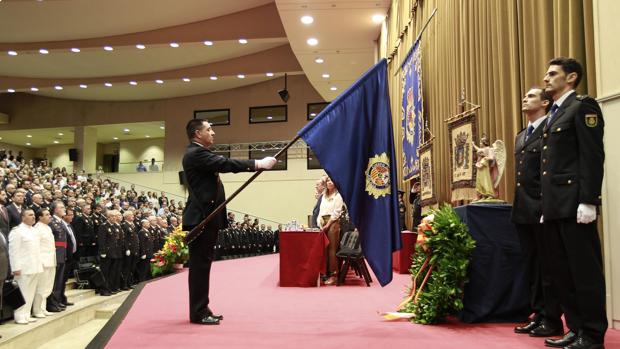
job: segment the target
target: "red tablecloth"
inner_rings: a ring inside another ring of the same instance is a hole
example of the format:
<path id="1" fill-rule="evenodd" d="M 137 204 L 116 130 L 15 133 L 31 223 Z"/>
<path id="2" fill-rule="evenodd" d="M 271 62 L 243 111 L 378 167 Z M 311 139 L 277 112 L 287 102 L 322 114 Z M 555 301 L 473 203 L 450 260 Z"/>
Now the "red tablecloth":
<path id="1" fill-rule="evenodd" d="M 401 250 L 397 251 L 393 253 L 393 270 L 401 274 L 408 274 L 412 263 L 411 257 L 415 250 L 415 246 L 417 238 L 417 233 L 409 231 L 401 231 L 401 240 L 402 246 Z"/>
<path id="2" fill-rule="evenodd" d="M 287 231 L 279 232 L 280 254 L 280 265 L 279 269 L 280 273 L 279 284 L 280 287 L 317 287 L 319 274 L 325 267 L 325 248 L 328 244 L 328 240 L 325 234 L 319 232 Z"/>

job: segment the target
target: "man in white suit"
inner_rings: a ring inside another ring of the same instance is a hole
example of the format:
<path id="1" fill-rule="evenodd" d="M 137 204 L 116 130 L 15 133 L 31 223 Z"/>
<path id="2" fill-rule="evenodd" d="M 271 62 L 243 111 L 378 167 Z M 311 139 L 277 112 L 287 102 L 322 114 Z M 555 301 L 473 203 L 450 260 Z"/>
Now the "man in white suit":
<path id="1" fill-rule="evenodd" d="M 40 258 L 40 240 L 39 235 L 34 227 L 35 219 L 34 211 L 30 209 L 23 209 L 21 213 L 21 219 L 22 223 L 12 229 L 9 235 L 9 255 L 11 267 L 14 275 L 25 301 L 24 305 L 14 311 L 14 318 L 16 323 L 21 324 L 26 324 L 37 320 L 30 317 L 32 307 L 38 280 L 40 275 L 43 271 L 43 265 Z"/>
<path id="2" fill-rule="evenodd" d="M 49 210 L 44 208 L 36 212 L 36 217 L 38 221 L 34 226 L 40 239 L 40 248 L 41 262 L 43 266 L 43 272 L 40 277 L 36 288 L 33 306 L 33 315 L 37 318 L 43 318 L 47 315 L 54 315 L 46 310 L 46 298 L 52 293 L 56 269 L 56 249 L 54 236 L 51 229 L 48 225 L 51 220 L 51 216 Z"/>

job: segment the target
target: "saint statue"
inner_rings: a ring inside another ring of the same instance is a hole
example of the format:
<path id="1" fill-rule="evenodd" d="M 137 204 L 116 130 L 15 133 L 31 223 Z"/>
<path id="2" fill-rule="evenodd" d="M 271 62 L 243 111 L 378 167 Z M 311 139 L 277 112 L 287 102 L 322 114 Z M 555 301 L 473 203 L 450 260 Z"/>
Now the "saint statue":
<path id="1" fill-rule="evenodd" d="M 504 171 L 506 159 L 506 149 L 503 141 L 497 139 L 491 146 L 486 134 L 482 134 L 479 148 L 476 144 L 472 142 L 473 147 L 477 154 L 476 167 L 477 171 L 476 180 L 476 190 L 478 194 L 478 201 L 499 201 L 499 193 L 498 186 Z"/>

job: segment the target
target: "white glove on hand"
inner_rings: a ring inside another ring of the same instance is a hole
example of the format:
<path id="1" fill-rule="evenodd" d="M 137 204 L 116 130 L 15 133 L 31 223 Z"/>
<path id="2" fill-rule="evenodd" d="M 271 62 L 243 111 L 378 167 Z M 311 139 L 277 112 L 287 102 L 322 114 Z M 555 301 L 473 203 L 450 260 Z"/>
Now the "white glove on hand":
<path id="1" fill-rule="evenodd" d="M 127 255 L 125 256 L 130 256 L 131 252 L 130 254 L 130 250 L 126 250 L 125 254 Z"/>
<path id="2" fill-rule="evenodd" d="M 266 157 L 264 158 L 259 160 L 255 160 L 255 164 L 256 170 L 265 169 L 270 169 L 274 167 L 277 162 L 276 158 L 272 157 Z"/>
<path id="3" fill-rule="evenodd" d="M 142 255 L 141 258 L 142 259 L 146 259 L 146 255 Z"/>
<path id="4" fill-rule="evenodd" d="M 100 254 L 101 258 L 106 258 L 106 254 L 101 254 L 101 256 Z"/>
<path id="5" fill-rule="evenodd" d="M 579 204 L 577 211 L 577 223 L 586 224 L 593 222 L 596 218 L 596 208 L 594 205 L 586 204 Z"/>
<path id="6" fill-rule="evenodd" d="M 542 215 L 541 214 L 540 221 L 539 220 L 540 224 L 543 224 L 544 222 L 544 216 Z"/>

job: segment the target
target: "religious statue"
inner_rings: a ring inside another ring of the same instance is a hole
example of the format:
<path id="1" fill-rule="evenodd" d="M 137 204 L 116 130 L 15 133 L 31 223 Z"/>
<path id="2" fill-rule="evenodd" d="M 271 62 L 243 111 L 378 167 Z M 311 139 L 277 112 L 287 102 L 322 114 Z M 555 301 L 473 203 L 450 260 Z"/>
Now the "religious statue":
<path id="1" fill-rule="evenodd" d="M 477 159 L 475 165 L 477 170 L 476 179 L 476 189 L 478 196 L 477 202 L 484 201 L 490 201 L 494 202 L 503 201 L 499 199 L 499 193 L 498 186 L 504 171 L 506 160 L 506 150 L 503 140 L 496 140 L 491 146 L 486 134 L 482 134 L 479 148 L 476 144 L 472 142 L 473 147 L 477 155 Z"/>

